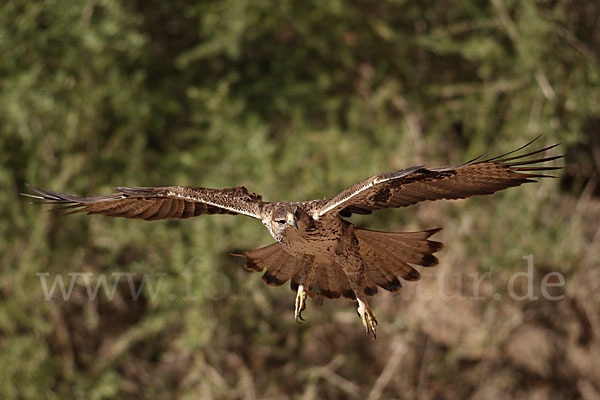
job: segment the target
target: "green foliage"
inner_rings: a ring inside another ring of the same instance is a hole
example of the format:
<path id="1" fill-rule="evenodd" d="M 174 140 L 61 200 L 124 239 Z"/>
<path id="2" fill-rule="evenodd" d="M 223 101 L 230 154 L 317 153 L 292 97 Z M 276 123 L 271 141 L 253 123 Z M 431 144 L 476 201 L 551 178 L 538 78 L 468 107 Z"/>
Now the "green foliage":
<path id="1" fill-rule="evenodd" d="M 493 153 L 511 150 L 543 132 L 540 145 L 562 141 L 571 166 L 561 180 L 512 190 L 494 197 L 451 204 L 431 204 L 354 219 L 363 226 L 393 231 L 446 226 L 444 261 L 477 265 L 482 270 L 502 271 L 520 269 L 523 254 L 535 254 L 540 263 L 574 274 L 594 236 L 583 228 L 585 204 L 573 211 L 573 203 L 593 173 L 592 147 L 598 145 L 594 122 L 600 118 L 600 34 L 591 16 L 600 12 L 600 5 L 553 1 L 330 1 L 324 2 L 254 1 L 35 1 L 14 0 L 3 3 L 0 19 L 0 184 L 0 333 L 0 398 L 232 397 L 237 398 L 297 396 L 342 398 L 349 394 L 312 367 L 339 365 L 341 375 L 358 386 L 357 396 L 366 396 L 388 358 L 359 336 L 341 341 L 349 348 L 328 346 L 327 340 L 350 331 L 361 333 L 352 305 L 339 301 L 319 307 L 310 302 L 310 323 L 299 328 L 291 319 L 292 296 L 287 288 L 267 289 L 257 275 L 245 273 L 228 252 L 265 245 L 272 240 L 258 222 L 238 217 L 205 217 L 190 221 L 145 222 L 82 216 L 62 218 L 18 199 L 25 182 L 68 193 L 91 195 L 111 192 L 113 186 L 190 185 L 212 187 L 243 185 L 271 200 L 302 200 L 329 196 L 370 174 L 419 164 L 458 163 L 493 148 Z M 92 302 L 81 279 L 74 285 L 72 300 L 45 300 L 37 273 L 48 273 L 48 283 L 58 274 L 85 272 L 94 274 L 135 273 L 137 289 L 144 273 L 162 289 L 153 297 L 144 286 L 139 300 L 133 301 L 124 277 L 113 300 L 101 292 Z M 407 323 L 393 311 L 383 311 L 379 321 L 391 325 L 386 335 L 403 339 Z M 194 281 L 190 293 L 188 273 L 202 273 L 214 280 Z M 432 393 L 443 397 L 444 390 L 432 386 Z M 390 397 L 402 393 L 391 385 Z"/>

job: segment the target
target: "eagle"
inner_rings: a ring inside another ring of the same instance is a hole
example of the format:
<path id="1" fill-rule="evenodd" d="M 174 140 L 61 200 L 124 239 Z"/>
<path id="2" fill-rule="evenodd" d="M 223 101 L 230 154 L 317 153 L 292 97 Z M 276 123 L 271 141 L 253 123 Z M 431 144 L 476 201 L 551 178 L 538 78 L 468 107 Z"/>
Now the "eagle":
<path id="1" fill-rule="evenodd" d="M 257 272 L 265 271 L 262 280 L 268 285 L 279 286 L 290 280 L 292 291 L 296 293 L 294 316 L 297 322 L 303 321 L 302 312 L 306 309 L 306 297 L 335 299 L 341 296 L 357 303 L 357 311 L 366 332 L 375 338 L 377 322 L 366 297 L 377 295 L 378 288 L 397 293 L 402 287 L 401 281 L 418 281 L 421 275 L 414 266 L 431 267 L 439 263 L 434 254 L 443 248 L 443 243 L 429 239 L 442 228 L 413 232 L 385 232 L 362 229 L 343 218 L 356 214 L 371 214 L 374 210 L 403 207 L 427 200 L 458 199 L 489 194 L 529 182 L 536 182 L 536 178 L 554 177 L 539 172 L 562 168 L 543 164 L 565 156 L 543 153 L 555 148 L 557 144 L 519 155 L 515 155 L 538 138 L 517 149 L 493 158 L 485 159 L 481 156 L 459 165 L 430 168 L 422 165 L 375 175 L 353 185 L 331 198 L 297 202 L 269 202 L 242 186 L 222 189 L 182 186 L 158 187 L 116 187 L 116 193 L 94 197 L 77 197 L 26 185 L 34 194 L 20 194 L 59 206 L 52 210 L 64 210 L 65 215 L 84 212 L 109 216 L 147 220 L 182 219 L 209 214 L 245 215 L 260 220 L 277 242 L 265 247 L 231 255 L 243 257 L 245 269 Z"/>

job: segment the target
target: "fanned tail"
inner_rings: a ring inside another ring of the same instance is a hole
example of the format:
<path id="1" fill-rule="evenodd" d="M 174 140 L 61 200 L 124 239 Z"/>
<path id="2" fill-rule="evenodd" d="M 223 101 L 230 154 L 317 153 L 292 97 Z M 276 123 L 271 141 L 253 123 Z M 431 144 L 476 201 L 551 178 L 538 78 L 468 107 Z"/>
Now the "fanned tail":
<path id="1" fill-rule="evenodd" d="M 356 228 L 354 232 L 359 240 L 361 255 L 365 263 L 366 295 L 373 295 L 377 294 L 377 286 L 392 292 L 400 290 L 402 286 L 399 278 L 409 281 L 420 280 L 420 274 L 412 265 L 427 267 L 438 265 L 438 259 L 432 254 L 443 249 L 443 243 L 428 239 L 442 228 L 418 232 L 380 232 Z M 357 300 L 341 266 L 328 258 L 316 257 L 308 261 L 293 256 L 286 252 L 279 242 L 262 248 L 231 255 L 245 258 L 244 266 L 247 270 L 257 272 L 265 270 L 262 280 L 269 286 L 279 286 L 291 279 L 291 289 L 296 292 L 301 282 L 311 297 L 321 296 L 332 299 L 342 296 L 351 300 Z"/>
<path id="2" fill-rule="evenodd" d="M 440 242 L 427 239 L 443 228 L 439 228 L 418 232 L 380 232 L 356 228 L 355 232 L 360 244 L 360 251 L 365 264 L 365 275 L 367 283 L 366 295 L 376 295 L 378 286 L 393 293 L 400 290 L 402 286 L 399 278 L 409 281 L 416 281 L 420 279 L 420 273 L 411 265 L 419 265 L 425 267 L 438 265 L 438 259 L 432 254 L 439 251 L 445 246 Z"/>

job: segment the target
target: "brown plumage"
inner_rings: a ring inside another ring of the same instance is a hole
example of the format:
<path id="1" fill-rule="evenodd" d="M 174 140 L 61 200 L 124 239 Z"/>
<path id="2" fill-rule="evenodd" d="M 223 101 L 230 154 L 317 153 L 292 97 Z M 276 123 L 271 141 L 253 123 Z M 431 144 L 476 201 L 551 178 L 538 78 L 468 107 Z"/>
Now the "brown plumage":
<path id="1" fill-rule="evenodd" d="M 249 192 L 245 187 L 214 189 L 195 187 L 121 187 L 113 194 L 95 197 L 77 197 L 26 186 L 38 195 L 23 194 L 61 207 L 55 208 L 70 214 L 83 212 L 118 217 L 154 220 L 173 218 L 187 218 L 207 214 L 242 214 L 260 219 L 277 242 L 266 247 L 233 255 L 244 257 L 244 266 L 251 271 L 264 271 L 263 281 L 269 285 L 277 286 L 291 280 L 292 290 L 297 291 L 295 317 L 301 320 L 306 296 L 333 298 L 345 297 L 358 303 L 358 312 L 367 332 L 375 333 L 376 322 L 365 297 L 375 295 L 379 288 L 394 292 L 402 288 L 401 280 L 415 281 L 421 278 L 415 266 L 429 267 L 439 264 L 434 254 L 443 248 L 442 243 L 428 239 L 442 228 L 419 232 L 379 232 L 361 229 L 339 217 L 350 217 L 353 213 L 369 214 L 374 210 L 411 205 L 424 200 L 455 199 L 488 194 L 548 176 L 539 172 L 561 168 L 535 165 L 558 159 L 562 155 L 537 156 L 558 146 L 551 146 L 517 156 L 507 157 L 532 143 L 500 156 L 482 161 L 478 158 L 457 166 L 430 168 L 418 166 L 373 176 L 350 187 L 332 198 L 302 202 L 264 202 L 259 194 Z"/>
<path id="2" fill-rule="evenodd" d="M 432 254 L 444 248 L 442 243 L 427 239 L 442 228 L 420 232 L 384 232 L 356 229 L 355 233 L 360 243 L 360 253 L 365 263 L 366 289 L 365 294 L 373 296 L 377 293 L 377 286 L 389 291 L 396 292 L 402 288 L 399 278 L 408 281 L 420 280 L 420 274 L 411 264 L 426 267 L 438 265 L 438 259 Z M 250 271 L 257 272 L 265 271 L 262 280 L 270 286 L 279 286 L 293 278 L 294 286 L 299 286 L 303 264 L 302 260 L 287 253 L 279 242 L 262 248 L 232 255 L 245 258 L 244 267 Z M 356 299 L 340 265 L 336 265 L 334 269 L 326 257 L 314 259 L 312 280 L 305 285 L 309 288 L 308 294 L 312 297 L 319 295 L 332 299 L 342 296 L 352 299 Z"/>

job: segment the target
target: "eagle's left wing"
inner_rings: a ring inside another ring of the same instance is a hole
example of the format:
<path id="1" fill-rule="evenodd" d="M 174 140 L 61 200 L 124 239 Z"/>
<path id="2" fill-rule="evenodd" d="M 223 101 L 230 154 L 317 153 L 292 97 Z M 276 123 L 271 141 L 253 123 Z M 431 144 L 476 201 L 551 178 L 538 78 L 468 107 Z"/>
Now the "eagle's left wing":
<path id="1" fill-rule="evenodd" d="M 432 168 L 417 166 L 402 170 L 375 175 L 350 187 L 328 201 L 322 201 L 316 211 L 317 217 L 329 213 L 334 213 L 344 216 L 349 216 L 353 213 L 368 214 L 373 210 L 408 206 L 424 200 L 453 199 L 460 199 L 478 195 L 484 195 L 528 182 L 534 182 L 533 178 L 548 177 L 537 172 L 558 169 L 562 167 L 526 166 L 550 161 L 563 157 L 562 155 L 531 159 L 527 158 L 555 148 L 558 144 L 550 146 L 525 154 L 509 158 L 505 157 L 533 143 L 531 142 L 518 149 L 500 156 L 482 161 L 478 158 L 457 166 Z"/>
<path id="2" fill-rule="evenodd" d="M 239 187 L 220 189 L 181 186 L 161 187 L 116 187 L 117 193 L 94 197 L 78 197 L 50 191 L 46 191 L 26 184 L 36 195 L 21 193 L 25 196 L 42 200 L 41 202 L 63 206 L 54 210 L 74 209 L 67 214 L 83 212 L 90 214 L 102 214 L 107 216 L 153 220 L 172 218 L 186 218 L 198 216 L 205 214 L 243 214 L 260 220 L 263 203 L 260 195 L 250 192 L 244 187 Z"/>

